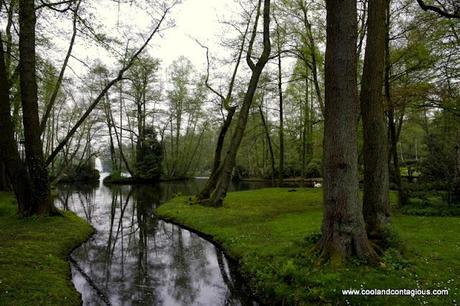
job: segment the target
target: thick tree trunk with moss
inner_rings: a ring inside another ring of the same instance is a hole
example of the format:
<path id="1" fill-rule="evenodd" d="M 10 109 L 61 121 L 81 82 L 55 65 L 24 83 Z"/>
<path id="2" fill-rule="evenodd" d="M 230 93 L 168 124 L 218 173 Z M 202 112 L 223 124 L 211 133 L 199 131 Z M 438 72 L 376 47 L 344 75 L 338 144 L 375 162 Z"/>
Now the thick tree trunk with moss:
<path id="1" fill-rule="evenodd" d="M 382 93 L 384 69 L 386 0 L 374 0 L 369 2 L 368 29 L 364 64 L 360 99 L 363 124 L 364 141 L 363 145 L 364 165 L 364 185 L 363 212 L 369 238 L 378 240 L 382 239 L 383 231 L 390 221 L 388 165 L 388 152 L 386 127 Z"/>
<path id="2" fill-rule="evenodd" d="M 215 151 L 213 166 L 210 177 L 205 186 L 197 196 L 197 200 L 201 201 L 209 198 L 211 193 L 216 186 L 220 173 L 221 168 L 222 152 L 226 136 L 229 129 L 236 110 L 237 106 L 231 106 L 232 96 L 235 83 L 236 77 L 243 53 L 250 24 L 250 18 L 246 24 L 246 28 L 242 38 L 236 62 L 230 82 L 227 94 L 225 97 L 213 88 L 209 83 L 209 69 L 210 65 L 209 58 L 209 50 L 206 46 L 207 70 L 205 83 L 207 88 L 216 94 L 221 100 L 222 105 L 227 112 L 227 115 L 220 130 Z"/>
<path id="3" fill-rule="evenodd" d="M 9 85 L 8 76 L 5 64 L 4 55 L 3 44 L 0 43 L 0 132 L 0 159 L 2 164 L 5 165 L 7 175 L 17 199 L 19 213 L 26 217 L 33 213 L 32 203 L 32 193 L 30 179 L 25 166 L 21 161 L 14 135 L 14 128 L 11 116 L 11 110 L 9 98 Z"/>
<path id="4" fill-rule="evenodd" d="M 225 119 L 219 134 L 215 152 L 214 157 L 213 167 L 211 171 L 211 174 L 205 186 L 197 196 L 198 200 L 208 199 L 213 189 L 216 187 L 218 178 L 220 174 L 220 170 L 219 170 L 221 163 L 222 152 L 226 135 L 231 123 L 236 110 L 236 105 L 228 109 L 227 115 Z"/>
<path id="5" fill-rule="evenodd" d="M 354 256 L 372 263 L 377 263 L 378 259 L 368 240 L 358 194 L 357 155 L 357 83 L 356 78 L 357 64 L 356 51 L 357 19 L 356 0 L 347 0 L 341 1 L 327 0 L 327 34 L 325 76 L 326 89 L 325 94 L 324 157 L 324 211 L 322 227 L 322 236 L 318 246 L 321 251 L 321 259 L 325 261 L 331 261 L 333 265 L 339 265 L 347 259 Z"/>
<path id="6" fill-rule="evenodd" d="M 19 3 L 19 22 L 20 26 L 19 45 L 20 58 L 19 59 L 19 66 L 21 97 L 23 112 L 23 119 L 26 159 L 29 175 L 31 179 L 33 205 L 32 214 L 48 215 L 55 210 L 50 195 L 50 184 L 48 174 L 44 160 L 42 144 L 40 137 L 40 128 L 38 112 L 37 84 L 36 79 L 35 33 L 35 28 L 36 20 L 34 2 L 33 0 L 21 0 Z"/>
<path id="7" fill-rule="evenodd" d="M 252 75 L 238 118 L 237 124 L 234 133 L 233 133 L 231 142 L 221 167 L 219 178 L 215 188 L 210 197 L 210 203 L 214 206 L 221 206 L 226 195 L 231 179 L 236 160 L 236 156 L 246 127 L 249 111 L 257 86 L 258 81 L 266 61 L 265 61 L 264 65 L 258 65 L 258 66 Z M 267 61 L 268 59 L 268 53 L 267 55 Z"/>

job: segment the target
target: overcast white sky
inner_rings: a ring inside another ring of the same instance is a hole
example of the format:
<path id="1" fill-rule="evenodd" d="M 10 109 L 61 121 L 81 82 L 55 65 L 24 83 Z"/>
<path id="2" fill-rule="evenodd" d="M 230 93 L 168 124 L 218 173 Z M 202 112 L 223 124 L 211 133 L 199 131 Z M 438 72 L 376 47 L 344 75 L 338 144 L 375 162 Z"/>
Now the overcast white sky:
<path id="1" fill-rule="evenodd" d="M 164 30 L 160 36 L 156 36 L 151 42 L 147 51 L 152 56 L 161 60 L 163 70 L 170 66 L 171 62 L 181 56 L 189 58 L 198 70 L 204 70 L 206 66 L 205 51 L 193 39 L 195 38 L 210 47 L 212 54 L 217 55 L 224 50 L 218 45 L 222 36 L 224 26 L 219 23 L 219 19 L 224 19 L 230 13 L 236 9 L 233 0 L 184 0 L 181 4 L 174 7 L 169 16 L 175 21 L 175 26 Z M 143 43 L 138 40 L 140 32 L 145 37 L 152 28 L 151 18 L 143 12 L 126 5 L 121 4 L 119 9 L 117 4 L 110 0 L 99 0 L 92 3 L 96 22 L 101 24 L 100 31 L 108 33 L 119 31 L 131 38 L 130 47 L 139 46 Z M 82 44 L 80 39 L 75 47 L 74 55 L 83 60 L 93 60 L 97 58 L 108 64 L 113 62 L 114 58 L 109 59 L 106 52 L 96 47 L 92 44 Z M 60 50 L 67 48 L 68 40 L 64 40 L 59 44 Z M 66 53 L 61 51 L 59 57 L 63 57 Z M 126 37 L 119 40 L 126 42 Z M 73 65 L 79 65 L 75 61 Z"/>
<path id="2" fill-rule="evenodd" d="M 206 68 L 205 50 L 198 45 L 193 39 L 197 39 L 210 48 L 211 56 L 220 59 L 227 59 L 231 50 L 220 45 L 223 40 L 236 37 L 237 33 L 227 25 L 222 24 L 221 21 L 227 21 L 236 20 L 241 12 L 241 8 L 235 0 L 185 0 L 173 8 L 168 17 L 176 24 L 172 27 L 164 24 L 161 34 L 154 37 L 146 51 L 153 57 L 161 60 L 160 73 L 161 79 L 167 80 L 169 66 L 173 61 L 181 56 L 189 57 L 197 71 L 204 73 Z M 154 6 L 147 6 L 140 10 L 137 6 L 112 0 L 95 0 L 91 1 L 83 1 L 83 15 L 87 18 L 98 33 L 104 33 L 120 41 L 120 45 L 110 44 L 123 54 L 128 40 L 130 48 L 139 48 L 147 36 L 153 28 L 152 13 Z M 71 59 L 65 76 L 70 77 L 74 76 L 83 77 L 89 71 L 86 65 L 91 66 L 96 61 L 100 61 L 108 66 L 115 73 L 120 66 L 116 61 L 121 59 L 122 55 L 115 55 L 97 45 L 92 38 L 84 38 L 80 32 L 74 47 L 73 55 L 80 60 Z M 72 21 L 70 13 L 65 20 L 60 13 L 56 13 L 53 19 L 44 14 L 40 20 L 39 31 L 48 31 L 47 37 L 51 39 L 52 45 L 44 44 L 39 47 L 39 53 L 48 55 L 49 59 L 58 67 L 62 65 L 70 39 Z M 289 70 L 292 63 L 286 58 L 284 68 Z M 231 71 L 232 67 L 227 65 L 225 72 Z M 141 5 L 146 2 L 138 0 Z M 243 74 L 245 65 L 241 66 Z M 160 15 L 157 10 L 155 17 Z M 161 1 L 174 1 L 172 0 L 157 0 Z M 217 64 L 214 59 L 212 63 Z"/>
<path id="3" fill-rule="evenodd" d="M 231 0 L 186 0 L 174 10 L 173 17 L 176 22 L 176 27 L 167 31 L 164 37 L 160 42 L 155 44 L 154 53 L 163 60 L 164 64 L 169 64 L 175 59 L 182 55 L 189 57 L 196 66 L 205 65 L 205 54 L 203 49 L 196 44 L 191 38 L 195 38 L 209 46 L 216 51 L 217 45 L 222 35 L 223 26 L 219 24 L 218 17 L 222 18 L 226 12 L 230 12 L 231 4 Z"/>

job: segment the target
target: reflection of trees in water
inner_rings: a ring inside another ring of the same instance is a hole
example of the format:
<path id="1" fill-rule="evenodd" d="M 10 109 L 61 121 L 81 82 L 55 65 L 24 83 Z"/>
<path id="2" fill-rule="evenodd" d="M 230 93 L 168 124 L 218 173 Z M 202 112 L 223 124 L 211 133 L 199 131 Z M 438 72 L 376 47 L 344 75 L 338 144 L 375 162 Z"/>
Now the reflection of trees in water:
<path id="1" fill-rule="evenodd" d="M 222 251 L 215 247 L 215 253 L 222 278 L 228 289 L 226 293 L 225 300 L 225 305 L 253 305 L 252 300 L 245 294 L 244 289 L 244 284 L 243 284 L 240 276 L 235 273 L 230 269 Z"/>
<path id="2" fill-rule="evenodd" d="M 85 186 L 78 190 L 77 194 L 79 201 L 79 202 L 81 209 L 84 213 L 86 219 L 90 224 L 92 221 L 92 217 L 94 208 L 95 200 L 94 202 L 95 197 L 95 193 L 96 189 L 91 185 L 83 185 Z"/>
<path id="3" fill-rule="evenodd" d="M 169 200 L 175 195 L 179 194 L 184 195 L 194 195 L 200 190 L 204 187 L 205 180 L 187 180 L 183 181 L 162 182 L 161 184 L 158 184 L 162 191 L 162 195 L 160 199 L 159 204 L 163 203 Z"/>
<path id="4" fill-rule="evenodd" d="M 120 249 L 121 259 L 120 265 L 122 270 L 121 269 L 122 278 L 124 273 L 124 246 L 123 231 L 124 227 L 123 225 L 123 221 L 127 207 L 130 202 L 132 191 L 130 188 L 124 200 L 123 198 L 122 190 L 120 188 L 112 189 L 112 197 L 110 213 L 110 218 L 109 235 L 106 248 L 105 270 L 106 274 L 106 286 L 110 285 L 109 283 L 111 270 L 113 259 L 119 238 L 121 237 L 121 245 Z M 117 213 L 117 208 L 120 210 L 117 224 L 115 224 L 115 220 Z"/>
<path id="5" fill-rule="evenodd" d="M 191 271 L 191 263 L 187 253 L 187 249 L 184 245 L 184 238 L 182 229 L 178 227 L 172 227 L 172 233 L 173 245 L 171 249 L 172 252 L 170 269 L 173 271 L 173 284 L 170 288 L 171 295 L 178 301 L 182 302 L 185 305 L 189 305 L 193 303 L 197 296 L 199 288 L 196 287 L 197 284 L 192 282 Z"/>
<path id="6" fill-rule="evenodd" d="M 95 194 L 97 189 L 95 185 L 91 184 L 86 184 L 70 185 L 64 184 L 59 186 L 57 192 L 58 194 L 56 202 L 55 200 L 55 205 L 60 208 L 64 210 L 72 210 L 76 212 L 83 212 L 83 217 L 91 223 L 91 219 L 94 207 L 95 201 Z M 78 207 L 73 206 L 78 202 Z"/>
<path id="7" fill-rule="evenodd" d="M 212 281 L 212 271 L 208 268 L 210 264 L 207 252 L 212 245 L 195 234 L 187 231 L 189 237 L 189 251 L 186 258 L 190 260 L 190 266 L 193 267 L 193 274 L 194 278 L 193 282 L 196 283 L 200 281 L 207 285 L 211 285 Z"/>
<path id="8" fill-rule="evenodd" d="M 200 183 L 192 184 L 182 183 L 159 184 L 154 186 L 135 186 L 131 187 L 121 186 L 108 187 L 102 186 L 95 192 L 90 189 L 82 190 L 60 190 L 61 203 L 66 202 L 67 207 L 77 212 L 91 221 L 98 231 L 93 239 L 74 252 L 74 257 L 82 269 L 110 300 L 112 304 L 155 305 L 175 300 L 180 304 L 187 305 L 204 301 L 202 297 L 219 298 L 219 294 L 228 301 L 238 300 L 225 288 L 237 285 L 229 275 L 220 277 L 216 263 L 223 262 L 222 254 L 217 258 L 213 246 L 196 235 L 154 218 L 154 209 L 175 193 L 192 194 L 197 191 Z M 83 293 L 85 301 L 90 304 L 99 304 L 100 300 L 94 290 L 87 289 Z M 225 273 L 225 264 L 218 264 L 223 267 Z M 70 191 L 70 196 L 66 195 Z"/>
<path id="9" fill-rule="evenodd" d="M 65 211 L 68 211 L 69 209 L 69 205 L 68 207 L 70 195 L 72 194 L 72 192 L 70 188 L 61 188 L 59 189 L 58 190 L 58 194 L 57 198 L 59 202 L 59 204 L 55 206 L 58 207 L 63 207 L 61 208 Z"/>
<path id="10" fill-rule="evenodd" d="M 153 217 L 153 211 L 159 200 L 160 192 L 160 188 L 148 188 L 136 186 L 134 189 L 134 193 L 137 223 L 139 235 L 137 253 L 137 263 L 135 279 L 134 279 L 136 291 L 132 293 L 135 302 L 145 305 L 152 305 L 158 303 L 151 277 L 149 272 L 149 242 L 154 234 L 158 223 L 157 219 Z"/>

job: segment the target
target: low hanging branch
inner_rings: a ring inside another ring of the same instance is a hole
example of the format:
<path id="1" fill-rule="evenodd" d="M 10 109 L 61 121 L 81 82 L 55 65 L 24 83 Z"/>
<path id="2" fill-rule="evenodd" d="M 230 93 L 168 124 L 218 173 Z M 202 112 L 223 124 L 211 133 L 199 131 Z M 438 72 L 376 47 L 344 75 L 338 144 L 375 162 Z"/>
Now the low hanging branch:
<path id="1" fill-rule="evenodd" d="M 125 72 L 133 65 L 135 61 L 138 57 L 144 50 L 152 39 L 155 34 L 159 31 L 161 24 L 165 21 L 166 17 L 169 12 L 178 2 L 176 1 L 170 6 L 165 9 L 157 25 L 144 43 L 130 59 L 124 67 L 122 67 L 117 76 L 108 83 L 91 104 L 75 125 L 49 156 L 46 161 L 46 167 L 55 159 L 58 154 L 67 143 L 72 137 L 77 130 L 86 119 L 91 113 L 98 104 L 105 96 L 111 88 L 113 86 L 117 83 L 122 80 Z"/>
<path id="2" fill-rule="evenodd" d="M 429 5 L 425 4 L 423 0 L 417 0 L 417 2 L 421 8 L 425 11 L 431 11 L 435 12 L 441 16 L 447 18 L 455 18 L 460 19 L 460 7 L 456 7 L 456 11 L 453 13 L 447 11 L 443 8 L 435 7 L 437 6 Z"/>

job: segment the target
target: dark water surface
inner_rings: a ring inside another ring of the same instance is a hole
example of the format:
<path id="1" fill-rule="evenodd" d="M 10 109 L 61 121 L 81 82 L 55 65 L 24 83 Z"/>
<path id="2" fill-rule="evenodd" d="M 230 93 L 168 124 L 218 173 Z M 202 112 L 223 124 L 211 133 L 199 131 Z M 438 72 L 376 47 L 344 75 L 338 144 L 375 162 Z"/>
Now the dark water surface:
<path id="1" fill-rule="evenodd" d="M 196 194 L 205 183 L 205 179 L 195 179 L 188 181 L 160 183 L 154 186 L 112 186 L 64 185 L 59 187 L 58 192 L 57 206 L 74 212 L 88 221 L 96 230 L 96 234 L 88 241 L 74 251 L 71 256 L 73 283 L 82 296 L 83 305 L 255 305 L 250 297 L 244 293 L 243 286 L 224 254 L 211 243 L 188 231 L 154 217 L 154 209 L 176 194 L 191 195 Z M 267 183 L 253 182 L 233 185 L 231 190 L 241 190 L 268 187 Z"/>

